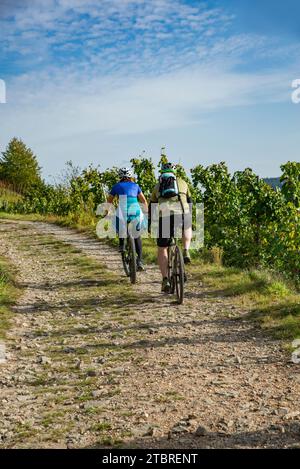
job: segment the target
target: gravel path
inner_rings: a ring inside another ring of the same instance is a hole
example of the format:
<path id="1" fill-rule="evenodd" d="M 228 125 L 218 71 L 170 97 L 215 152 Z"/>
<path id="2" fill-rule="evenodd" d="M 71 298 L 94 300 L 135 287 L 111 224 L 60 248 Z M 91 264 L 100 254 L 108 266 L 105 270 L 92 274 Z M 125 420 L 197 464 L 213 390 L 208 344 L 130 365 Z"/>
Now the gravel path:
<path id="1" fill-rule="evenodd" d="M 180 306 L 174 304 L 172 297 L 160 294 L 160 280 L 156 266 L 151 266 L 146 273 L 139 276 L 139 283 L 132 289 L 122 272 L 119 255 L 114 249 L 83 234 L 50 224 L 1 220 L 0 228 L 0 255 L 5 255 L 17 269 L 17 283 L 23 290 L 15 308 L 13 323 L 5 345 L 7 359 L 0 362 L 0 441 L 3 448 L 127 447 L 162 448 L 283 448 L 300 447 L 300 370 L 281 349 L 280 343 L 267 338 L 249 322 L 243 319 L 243 312 L 230 304 L 230 300 L 216 295 L 205 295 L 206 288 L 191 277 L 185 303 Z"/>

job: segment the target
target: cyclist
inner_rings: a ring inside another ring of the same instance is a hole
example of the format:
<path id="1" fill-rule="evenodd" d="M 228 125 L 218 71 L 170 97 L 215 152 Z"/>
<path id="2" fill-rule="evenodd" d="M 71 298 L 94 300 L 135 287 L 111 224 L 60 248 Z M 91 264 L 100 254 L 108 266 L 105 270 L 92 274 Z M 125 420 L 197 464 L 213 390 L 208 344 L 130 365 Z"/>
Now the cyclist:
<path id="1" fill-rule="evenodd" d="M 191 196 L 189 188 L 186 182 L 181 178 L 176 176 L 176 165 L 172 163 L 163 163 L 161 167 L 159 180 L 154 189 L 151 196 L 149 208 L 149 231 L 151 226 L 151 220 L 155 212 L 153 204 L 157 204 L 159 226 L 157 235 L 158 257 L 158 262 L 162 276 L 162 292 L 169 293 L 171 288 L 168 276 L 168 247 L 171 243 L 173 238 L 177 235 L 182 238 L 184 263 L 187 264 L 191 262 L 189 251 L 192 237 Z"/>
<path id="2" fill-rule="evenodd" d="M 143 211 L 147 212 L 148 208 L 147 200 L 138 184 L 133 181 L 133 171 L 129 168 L 124 167 L 119 169 L 118 176 L 119 174 L 120 181 L 112 187 L 107 199 L 107 203 L 112 203 L 115 197 L 118 197 L 119 202 L 116 214 L 115 225 L 116 230 L 119 236 L 119 252 L 122 253 L 125 251 L 125 239 L 127 235 L 127 224 L 133 221 L 137 233 L 141 232 L 141 226 L 144 218 Z M 135 244 L 137 256 L 137 267 L 139 271 L 143 271 L 144 269 L 142 258 L 142 241 L 140 235 L 137 238 L 135 235 Z M 140 204 L 142 204 L 142 210 Z"/>

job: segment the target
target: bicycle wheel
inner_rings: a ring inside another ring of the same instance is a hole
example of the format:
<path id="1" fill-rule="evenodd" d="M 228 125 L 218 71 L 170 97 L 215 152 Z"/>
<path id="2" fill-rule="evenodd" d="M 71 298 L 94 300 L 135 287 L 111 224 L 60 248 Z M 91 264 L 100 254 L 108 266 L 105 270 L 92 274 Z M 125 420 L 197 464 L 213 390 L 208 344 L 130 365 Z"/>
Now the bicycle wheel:
<path id="1" fill-rule="evenodd" d="M 183 303 L 184 295 L 184 275 L 185 273 L 184 268 L 184 264 L 182 252 L 178 246 L 176 246 L 175 249 L 174 271 L 174 272 L 176 291 L 176 295 L 178 304 L 182 304 Z"/>
<path id="2" fill-rule="evenodd" d="M 174 272 L 175 270 L 174 266 L 175 258 L 175 252 L 173 246 L 169 246 L 171 247 L 168 247 L 168 276 L 170 284 L 170 293 L 173 294 L 175 293 L 175 289 L 176 285 Z"/>
<path id="3" fill-rule="evenodd" d="M 127 277 L 131 276 L 130 275 L 129 255 L 128 250 L 128 243 L 126 239 L 125 244 L 126 242 L 125 248 L 125 252 L 122 253 L 122 261 L 124 270 Z"/>
<path id="4" fill-rule="evenodd" d="M 135 245 L 135 241 L 133 237 L 129 236 L 127 240 L 128 255 L 128 259 L 130 275 L 130 280 L 132 284 L 136 284 L 137 275 L 136 254 Z"/>

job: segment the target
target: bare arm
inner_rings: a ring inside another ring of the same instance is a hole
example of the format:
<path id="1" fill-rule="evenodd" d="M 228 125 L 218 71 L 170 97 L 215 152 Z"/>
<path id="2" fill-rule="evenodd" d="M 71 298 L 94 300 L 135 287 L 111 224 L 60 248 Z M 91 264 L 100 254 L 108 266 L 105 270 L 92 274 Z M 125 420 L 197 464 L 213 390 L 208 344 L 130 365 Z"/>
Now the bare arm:
<path id="1" fill-rule="evenodd" d="M 146 212 L 148 211 L 148 204 L 146 199 L 143 193 L 141 192 L 138 196 L 138 200 L 140 201 L 143 206 L 143 211 Z"/>
<path id="2" fill-rule="evenodd" d="M 107 204 L 112 204 L 115 197 L 113 195 L 109 194 L 107 197 Z M 112 209 L 112 205 L 111 205 L 107 208 L 105 216 L 109 215 L 111 213 Z"/>

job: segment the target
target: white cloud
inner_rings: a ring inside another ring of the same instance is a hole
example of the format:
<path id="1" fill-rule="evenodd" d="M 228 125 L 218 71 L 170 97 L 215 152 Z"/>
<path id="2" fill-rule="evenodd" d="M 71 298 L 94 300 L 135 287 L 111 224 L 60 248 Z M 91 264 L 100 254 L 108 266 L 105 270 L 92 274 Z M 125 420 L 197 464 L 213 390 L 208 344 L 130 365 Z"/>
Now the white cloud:
<path id="1" fill-rule="evenodd" d="M 77 70 L 90 68 L 90 74 L 106 75 L 120 73 L 124 75 L 142 74 L 147 76 L 163 74 L 193 64 L 203 64 L 203 60 L 210 60 L 234 58 L 267 57 L 273 59 L 279 44 L 275 44 L 275 52 L 270 52 L 275 43 L 262 36 L 247 34 L 230 34 L 230 26 L 235 19 L 222 8 L 210 8 L 202 1 L 192 5 L 182 0 L 42 0 L 24 1 L 24 7 L 20 9 L 20 1 L 17 8 L 11 12 L 12 16 L 0 19 L 2 46 L 0 61 L 12 57 L 17 66 L 27 72 L 39 68 L 66 68 L 66 75 L 71 67 Z M 299 46 L 293 49 L 286 47 L 286 53 L 292 52 L 295 58 L 299 50 Z"/>
<path id="2" fill-rule="evenodd" d="M 299 56 L 299 45 L 281 46 L 272 39 L 252 34 L 230 34 L 230 26 L 234 18 L 223 10 L 210 8 L 200 1 L 195 8 L 182 0 L 34 0 L 26 3 L 18 2 L 13 18 L 4 11 L 0 16 L 1 35 L 3 39 L 2 58 L 17 57 L 16 64 L 23 69 L 23 74 L 7 80 L 8 103 L 0 107 L 1 138 L 6 141 L 16 134 L 34 146 L 57 148 L 62 140 L 70 142 L 65 146 L 66 160 L 73 156 L 69 152 L 74 136 L 84 151 L 86 136 L 94 132 L 102 136 L 114 147 L 119 137 L 132 136 L 132 142 L 146 133 L 189 127 L 203 121 L 212 112 L 235 107 L 290 100 L 290 78 L 297 75 L 292 68 L 292 58 Z M 256 72 L 241 72 L 241 66 L 252 64 L 252 60 L 274 60 L 284 58 L 287 64 L 285 68 Z"/>
<path id="3" fill-rule="evenodd" d="M 23 56 L 30 56 L 33 67 L 36 55 L 43 56 L 45 65 L 58 58 L 62 65 L 81 62 L 91 63 L 95 66 L 95 55 L 99 68 L 111 70 L 126 66 L 134 70 L 140 58 L 139 67 L 145 71 L 157 69 L 158 65 L 169 67 L 176 64 L 180 50 L 187 48 L 192 51 L 197 44 L 205 44 L 209 35 L 216 35 L 230 24 L 231 18 L 218 9 L 209 8 L 201 1 L 196 8 L 180 0 L 55 0 L 24 2 L 24 8 L 12 10 L 13 17 L 2 18 L 1 25 L 3 41 L 2 54 L 17 53 L 21 62 Z M 110 48 L 110 61 L 107 65 L 107 48 Z M 68 51 L 72 51 L 73 55 L 62 56 Z M 30 59 L 24 64 L 29 67 Z M 113 43 L 116 50 L 111 49 Z M 208 37 L 204 34 L 208 30 Z"/>
<path id="4" fill-rule="evenodd" d="M 52 81 L 49 76 L 40 75 L 39 79 L 29 74 L 15 81 L 9 97 L 9 105 L 2 112 L 1 124 L 2 134 L 10 135 L 17 133 L 34 140 L 45 141 L 93 132 L 118 135 L 123 134 L 135 134 L 190 125 L 202 119 L 209 112 L 231 107 L 278 101 L 288 99 L 287 89 L 288 75 L 277 74 L 242 74 L 231 71 L 229 66 L 222 63 L 213 66 L 193 67 L 157 77 L 136 79 L 128 78 L 125 83 L 121 77 L 93 78 L 79 81 L 76 77 L 71 75 L 67 78 L 62 74 L 56 75 Z"/>

